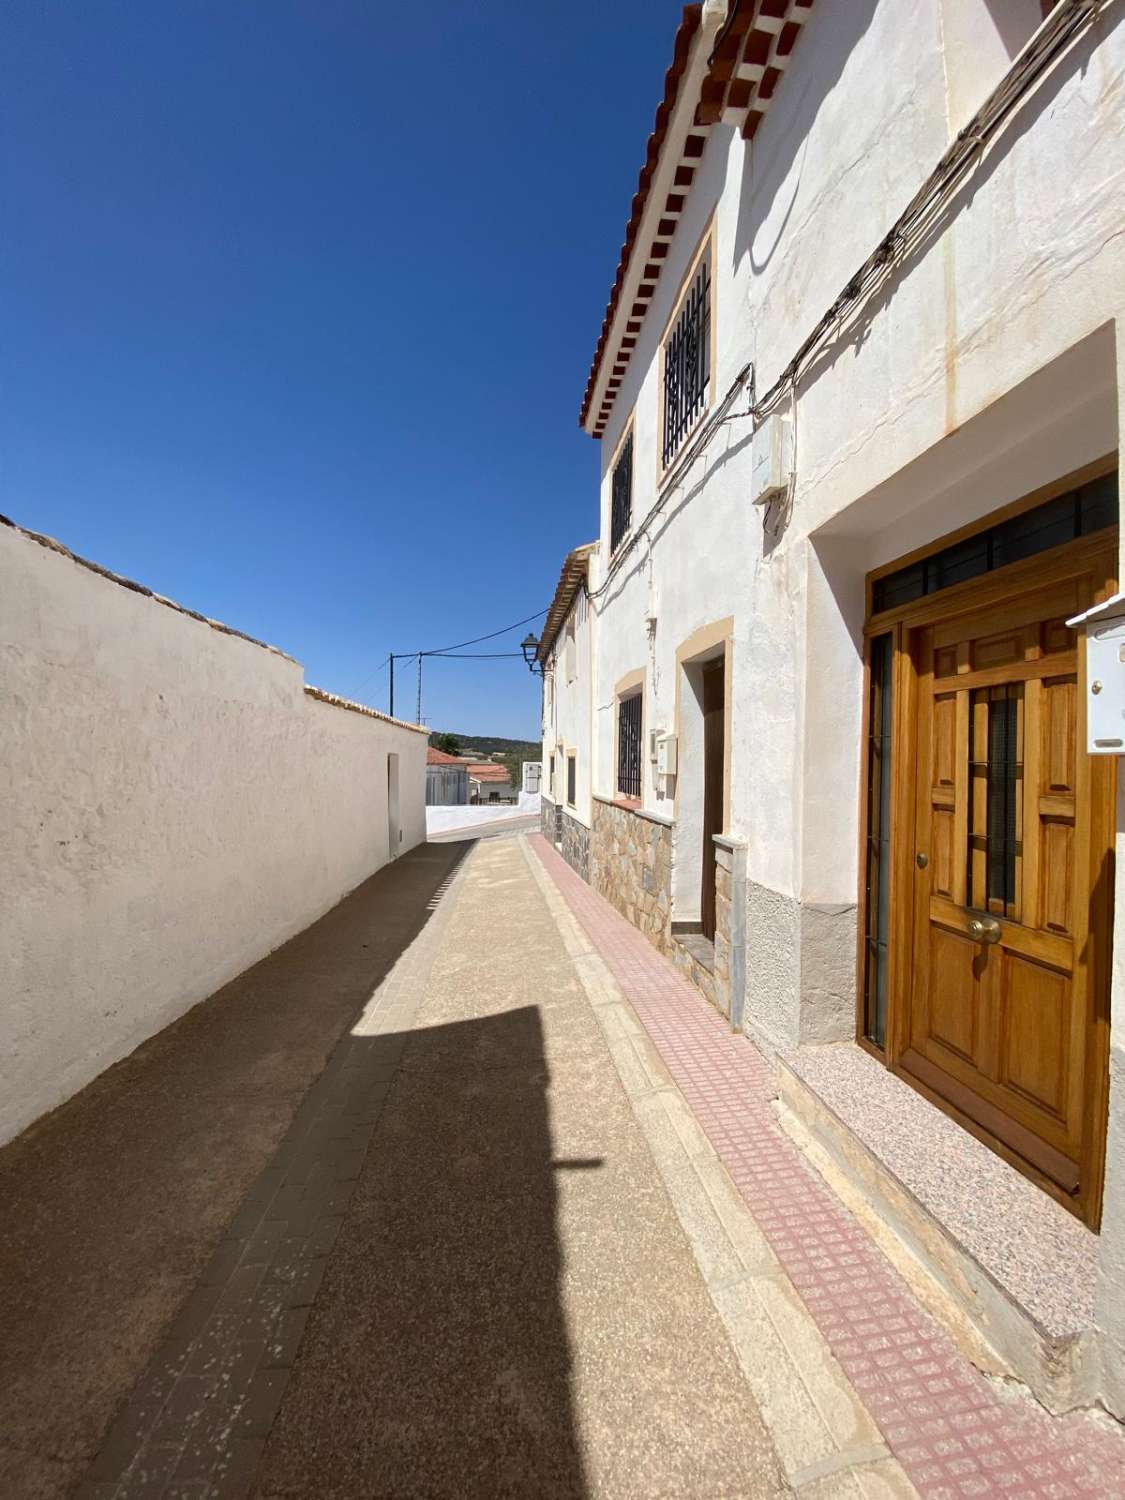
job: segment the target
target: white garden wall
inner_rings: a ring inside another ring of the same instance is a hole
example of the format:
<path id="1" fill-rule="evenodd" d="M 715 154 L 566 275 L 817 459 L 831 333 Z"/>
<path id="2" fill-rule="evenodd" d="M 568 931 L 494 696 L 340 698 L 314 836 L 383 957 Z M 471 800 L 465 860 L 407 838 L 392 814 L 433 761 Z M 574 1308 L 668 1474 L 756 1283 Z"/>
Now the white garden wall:
<path id="1" fill-rule="evenodd" d="M 0 525 L 0 1141 L 8 1139 L 202 999 L 320 916 L 388 860 L 424 839 L 425 732 L 306 690 L 297 661 L 192 615 L 78 561 L 52 542 Z M 398 755 L 400 842 L 391 849 L 387 792 L 389 754 Z"/>

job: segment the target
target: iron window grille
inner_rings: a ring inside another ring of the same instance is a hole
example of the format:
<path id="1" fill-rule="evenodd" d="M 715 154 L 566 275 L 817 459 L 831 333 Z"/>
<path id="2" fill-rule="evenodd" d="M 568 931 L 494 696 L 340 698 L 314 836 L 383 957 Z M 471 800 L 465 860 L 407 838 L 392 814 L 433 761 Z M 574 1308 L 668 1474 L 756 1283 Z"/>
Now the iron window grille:
<path id="1" fill-rule="evenodd" d="M 875 580 L 872 591 L 872 612 L 879 613 L 905 604 L 1117 524 L 1118 518 L 1118 475 L 1114 471 L 1007 520 L 994 525 L 962 541 L 955 542 L 928 557 Z"/>
<path id="2" fill-rule="evenodd" d="M 571 806 L 575 806 L 576 792 L 576 756 L 570 753 L 567 760 L 567 803 Z"/>
<path id="3" fill-rule="evenodd" d="M 664 346 L 664 424 L 662 457 L 664 468 L 668 466 L 707 403 L 710 378 L 711 285 L 709 254 L 705 251 L 674 326 Z"/>
<path id="4" fill-rule="evenodd" d="M 629 530 L 631 518 L 631 507 L 633 480 L 633 435 L 631 431 L 613 469 L 611 497 L 611 529 L 610 552 L 615 552 Z"/>
<path id="5" fill-rule="evenodd" d="M 639 799 L 641 795 L 641 728 L 642 698 L 640 692 L 620 700 L 618 712 L 617 791 L 624 796 Z"/>

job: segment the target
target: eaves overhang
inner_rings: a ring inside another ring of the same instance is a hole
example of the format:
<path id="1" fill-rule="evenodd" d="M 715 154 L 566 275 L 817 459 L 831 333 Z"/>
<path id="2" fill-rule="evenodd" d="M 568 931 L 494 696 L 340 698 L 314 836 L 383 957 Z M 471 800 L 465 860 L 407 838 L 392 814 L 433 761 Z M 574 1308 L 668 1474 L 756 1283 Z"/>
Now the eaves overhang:
<path id="1" fill-rule="evenodd" d="M 773 98 L 798 36 L 814 0 L 709 0 L 685 7 L 675 41 L 672 64 L 665 76 L 665 90 L 648 144 L 614 282 L 581 407 L 579 423 L 590 436 L 603 437 L 713 124 L 736 125 L 746 140 L 752 139 Z"/>
<path id="2" fill-rule="evenodd" d="M 565 558 L 553 599 L 547 613 L 535 657 L 541 664 L 545 665 L 580 588 L 587 583 L 590 559 L 597 550 L 598 542 L 591 542 L 575 548 Z"/>

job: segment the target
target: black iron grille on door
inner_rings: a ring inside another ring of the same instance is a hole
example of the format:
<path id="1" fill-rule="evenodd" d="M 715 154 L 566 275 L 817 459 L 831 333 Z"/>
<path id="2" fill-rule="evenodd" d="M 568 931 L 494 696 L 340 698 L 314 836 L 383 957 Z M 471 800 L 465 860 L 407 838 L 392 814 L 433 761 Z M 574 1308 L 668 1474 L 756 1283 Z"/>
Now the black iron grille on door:
<path id="1" fill-rule="evenodd" d="M 705 251 L 674 326 L 664 346 L 664 422 L 662 458 L 664 468 L 670 463 L 695 421 L 706 405 L 710 374 L 711 287 L 709 253 Z"/>
<path id="2" fill-rule="evenodd" d="M 641 794 L 641 722 L 642 698 L 640 692 L 620 700 L 618 723 L 618 761 L 617 790 L 622 795 L 639 798 Z"/>
<path id="3" fill-rule="evenodd" d="M 873 581 L 872 610 L 876 614 L 912 601 L 1118 524 L 1118 475 L 1113 471 L 943 549 Z"/>
<path id="4" fill-rule="evenodd" d="M 1019 920 L 1018 863 L 1022 855 L 1023 684 L 1010 684 L 973 691 L 970 711 L 968 907 Z"/>
<path id="5" fill-rule="evenodd" d="M 611 503 L 611 553 L 615 552 L 630 526 L 633 470 L 633 435 L 631 431 L 614 467 L 612 478 Z"/>

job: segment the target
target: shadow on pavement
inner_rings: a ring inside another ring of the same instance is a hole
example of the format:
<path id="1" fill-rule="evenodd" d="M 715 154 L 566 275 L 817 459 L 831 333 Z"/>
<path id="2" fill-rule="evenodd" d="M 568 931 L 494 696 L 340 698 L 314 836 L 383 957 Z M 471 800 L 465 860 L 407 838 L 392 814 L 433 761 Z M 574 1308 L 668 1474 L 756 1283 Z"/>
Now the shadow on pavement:
<path id="1" fill-rule="evenodd" d="M 267 1166 L 311 1084 L 369 996 L 427 922 L 443 887 L 472 846 L 422 846 L 380 871 L 320 920 L 163 1031 L 0 1152 L 0 1494 L 47 1500 L 67 1495 L 97 1452 L 107 1425 L 199 1276 L 251 1184 Z"/>
<path id="2" fill-rule="evenodd" d="M 562 1261 L 556 1220 L 558 1171 L 598 1168 L 601 1160 L 553 1160 L 542 1024 L 535 1005 L 506 1013 L 349 1042 L 355 1074 L 379 1077 L 385 1058 L 398 1062 L 368 1154 L 314 1304 L 283 1402 L 258 1469 L 254 1495 L 296 1497 L 583 1496 L 586 1486 L 571 1400 L 571 1354 L 560 1292 Z"/>

